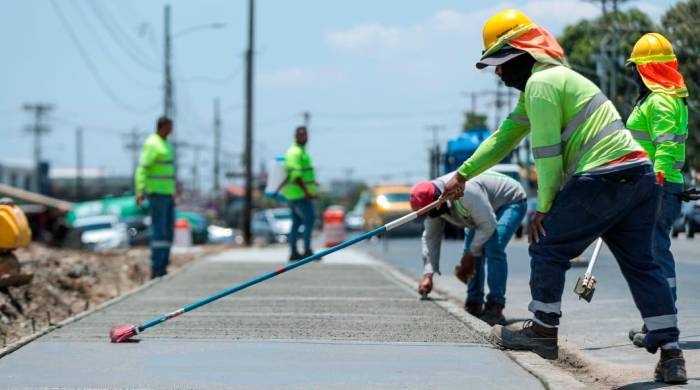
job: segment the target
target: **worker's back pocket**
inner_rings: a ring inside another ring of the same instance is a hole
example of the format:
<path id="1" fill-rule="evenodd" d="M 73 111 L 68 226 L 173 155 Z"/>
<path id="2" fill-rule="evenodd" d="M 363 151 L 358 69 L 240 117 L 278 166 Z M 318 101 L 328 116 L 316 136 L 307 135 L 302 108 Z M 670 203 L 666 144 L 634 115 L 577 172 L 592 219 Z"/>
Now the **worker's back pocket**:
<path id="1" fill-rule="evenodd" d="M 636 180 L 631 180 L 627 177 L 615 175 L 581 175 L 576 177 L 572 180 L 578 180 L 575 184 L 576 191 L 581 195 L 576 197 L 577 204 L 581 207 L 589 214 L 598 218 L 605 219 L 612 218 L 627 209 L 629 205 L 635 201 L 635 194 L 638 188 Z"/>

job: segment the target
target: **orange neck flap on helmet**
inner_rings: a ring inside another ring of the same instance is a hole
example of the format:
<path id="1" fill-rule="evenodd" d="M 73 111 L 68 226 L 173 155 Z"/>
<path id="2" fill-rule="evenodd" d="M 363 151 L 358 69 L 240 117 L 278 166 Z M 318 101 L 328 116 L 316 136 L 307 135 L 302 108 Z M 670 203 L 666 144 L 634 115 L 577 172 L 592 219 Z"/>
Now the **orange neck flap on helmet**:
<path id="1" fill-rule="evenodd" d="M 560 65 L 569 66 L 565 58 L 564 51 L 554 37 L 546 30 L 533 24 L 530 24 L 519 28 L 515 29 L 504 35 L 482 55 L 482 59 L 487 57 L 498 51 L 506 44 L 529 53 L 536 61 L 556 65 Z"/>
<path id="2" fill-rule="evenodd" d="M 688 96 L 688 91 L 683 77 L 678 70 L 678 63 L 676 59 L 663 62 L 652 62 L 640 63 L 636 65 L 644 83 L 651 91 L 684 98 Z"/>

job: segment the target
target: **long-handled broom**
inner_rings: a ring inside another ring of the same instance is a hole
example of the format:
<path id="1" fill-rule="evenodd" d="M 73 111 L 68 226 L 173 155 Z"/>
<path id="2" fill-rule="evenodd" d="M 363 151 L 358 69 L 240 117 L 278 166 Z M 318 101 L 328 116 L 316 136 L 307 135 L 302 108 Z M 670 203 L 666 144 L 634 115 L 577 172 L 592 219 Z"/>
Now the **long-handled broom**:
<path id="1" fill-rule="evenodd" d="M 321 251 L 313 255 L 293 263 L 287 265 L 274 271 L 269 272 L 244 282 L 183 307 L 177 310 L 159 317 L 140 325 L 121 325 L 114 327 L 110 330 L 110 338 L 113 343 L 127 342 L 134 336 L 152 327 L 229 295 L 293 269 L 309 263 L 317 259 L 347 247 L 371 237 L 390 231 L 425 214 L 441 204 L 443 200 L 437 200 L 432 203 L 419 210 L 413 212 L 386 224 L 341 243 L 333 247 Z"/>

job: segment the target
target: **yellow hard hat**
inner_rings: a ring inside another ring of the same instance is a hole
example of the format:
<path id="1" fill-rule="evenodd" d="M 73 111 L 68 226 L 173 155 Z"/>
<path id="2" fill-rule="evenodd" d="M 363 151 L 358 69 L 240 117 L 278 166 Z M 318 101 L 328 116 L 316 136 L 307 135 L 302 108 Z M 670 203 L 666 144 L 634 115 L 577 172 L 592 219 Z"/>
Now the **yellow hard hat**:
<path id="1" fill-rule="evenodd" d="M 483 28 L 483 41 L 485 50 L 489 49 L 497 42 L 499 38 L 517 28 L 526 26 L 533 23 L 530 18 L 520 11 L 512 9 L 509 9 L 498 13 L 489 19 L 485 24 Z"/>
<path id="2" fill-rule="evenodd" d="M 658 33 L 647 33 L 640 38 L 633 47 L 631 55 L 627 62 L 636 64 L 652 62 L 663 62 L 675 59 L 673 48 L 670 42 L 662 35 Z"/>

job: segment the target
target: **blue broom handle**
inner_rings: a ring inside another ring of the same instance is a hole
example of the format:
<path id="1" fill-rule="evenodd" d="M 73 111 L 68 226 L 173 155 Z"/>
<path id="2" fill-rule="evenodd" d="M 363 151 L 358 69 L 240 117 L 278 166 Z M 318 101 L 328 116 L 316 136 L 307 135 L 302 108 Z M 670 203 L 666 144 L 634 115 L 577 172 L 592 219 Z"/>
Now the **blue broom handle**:
<path id="1" fill-rule="evenodd" d="M 256 284 L 293 269 L 350 246 L 356 243 L 390 230 L 394 229 L 427 213 L 440 203 L 440 201 L 436 201 L 419 210 L 406 215 L 382 226 L 366 232 L 330 248 L 321 251 L 301 260 L 291 263 L 274 271 L 269 272 L 249 280 L 188 305 L 173 312 L 169 313 L 138 326 L 137 329 L 139 333 L 149 328 L 185 313 Z"/>

